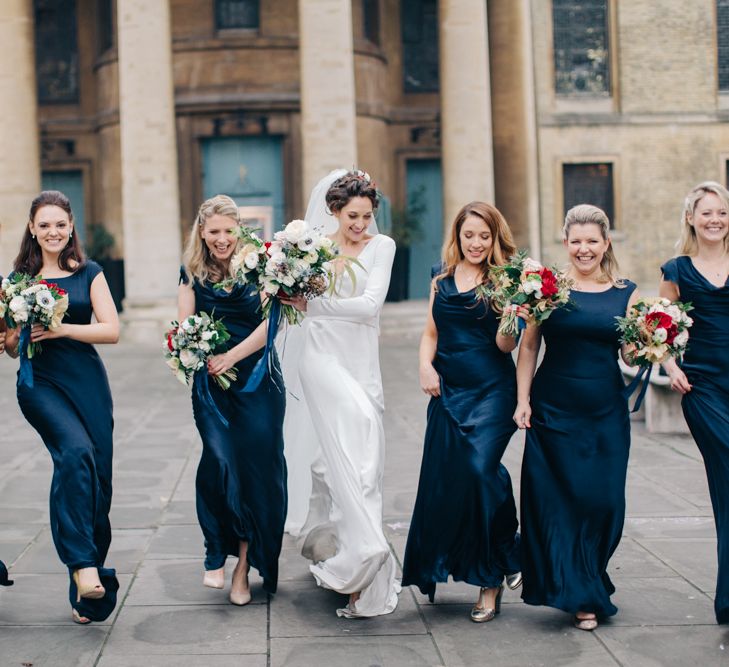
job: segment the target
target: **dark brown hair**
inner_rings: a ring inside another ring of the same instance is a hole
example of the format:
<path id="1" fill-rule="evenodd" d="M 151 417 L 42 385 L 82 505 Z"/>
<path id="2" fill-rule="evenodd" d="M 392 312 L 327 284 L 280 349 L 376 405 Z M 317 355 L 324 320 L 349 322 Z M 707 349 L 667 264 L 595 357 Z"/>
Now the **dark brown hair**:
<path id="1" fill-rule="evenodd" d="M 14 262 L 14 270 L 19 273 L 25 273 L 35 277 L 40 271 L 43 264 L 42 252 L 39 244 L 33 237 L 28 226 L 26 225 L 19 252 Z M 29 222 L 34 221 L 35 216 L 40 209 L 45 206 L 57 206 L 68 214 L 70 223 L 73 223 L 73 215 L 70 202 L 64 193 L 58 191 L 51 190 L 42 192 L 32 201 L 29 213 Z M 78 235 L 71 235 L 70 239 L 61 252 L 58 261 L 59 268 L 64 271 L 74 272 L 83 266 L 86 260 L 85 255 L 78 239 Z"/>
<path id="2" fill-rule="evenodd" d="M 335 214 L 342 210 L 349 202 L 352 199 L 356 197 L 364 197 L 369 198 L 372 203 L 373 212 L 377 210 L 378 204 L 378 195 L 376 186 L 363 171 L 350 171 L 339 178 L 332 184 L 326 194 L 326 204 L 331 213 Z"/>

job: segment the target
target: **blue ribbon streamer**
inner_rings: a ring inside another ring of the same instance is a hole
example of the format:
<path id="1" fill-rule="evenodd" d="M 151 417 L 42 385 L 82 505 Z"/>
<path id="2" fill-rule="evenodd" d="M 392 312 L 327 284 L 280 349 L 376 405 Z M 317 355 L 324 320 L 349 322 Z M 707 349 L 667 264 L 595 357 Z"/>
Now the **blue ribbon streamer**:
<path id="1" fill-rule="evenodd" d="M 251 393 L 257 389 L 266 373 L 268 372 L 275 338 L 277 333 L 281 316 L 281 305 L 279 300 L 274 298 L 269 312 L 268 325 L 266 344 L 262 356 L 255 365 L 242 392 L 247 393 Z"/>
<path id="2" fill-rule="evenodd" d="M 28 354 L 28 347 L 30 343 L 30 327 L 22 327 L 20 332 L 19 343 L 19 353 L 20 361 L 18 379 L 18 386 L 25 385 L 31 389 L 34 387 L 34 377 L 32 364 Z"/>
<path id="3" fill-rule="evenodd" d="M 527 323 L 521 318 L 517 316 L 517 324 L 518 330 L 515 339 L 516 344 L 520 343 L 519 342 L 522 331 L 527 328 Z"/>
<path id="4" fill-rule="evenodd" d="M 229 427 L 228 421 L 222 414 L 213 399 L 210 393 L 209 382 L 209 377 L 206 365 L 195 373 L 194 385 L 194 389 L 201 403 L 210 409 L 220 421 L 226 429 Z"/>
<path id="5" fill-rule="evenodd" d="M 632 381 L 622 392 L 624 398 L 629 399 L 635 391 L 642 379 L 644 383 L 639 393 L 631 413 L 638 412 L 646 394 L 650 380 L 651 375 L 653 368 L 652 364 L 649 366 L 642 366 Z"/>

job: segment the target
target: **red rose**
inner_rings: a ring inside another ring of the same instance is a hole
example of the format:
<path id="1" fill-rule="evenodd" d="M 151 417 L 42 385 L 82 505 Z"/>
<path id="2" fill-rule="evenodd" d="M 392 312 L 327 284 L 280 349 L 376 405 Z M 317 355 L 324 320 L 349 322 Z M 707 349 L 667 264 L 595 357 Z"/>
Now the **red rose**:
<path id="1" fill-rule="evenodd" d="M 169 333 L 168 332 L 167 339 L 167 344 L 170 351 L 170 352 L 174 352 L 174 348 L 172 342 L 172 335 Z"/>
<path id="2" fill-rule="evenodd" d="M 667 330 L 673 325 L 673 320 L 668 314 L 660 312 L 654 312 L 650 313 L 645 316 L 646 322 L 654 325 L 653 330 L 659 328 L 663 328 Z"/>
<path id="3" fill-rule="evenodd" d="M 546 268 L 544 268 L 539 272 L 542 280 L 542 293 L 544 297 L 552 297 L 558 293 L 558 286 L 556 278 L 552 271 Z"/>
<path id="4" fill-rule="evenodd" d="M 666 342 L 668 345 L 672 345 L 675 339 L 678 334 L 678 327 L 674 324 L 667 328 L 667 337 Z"/>

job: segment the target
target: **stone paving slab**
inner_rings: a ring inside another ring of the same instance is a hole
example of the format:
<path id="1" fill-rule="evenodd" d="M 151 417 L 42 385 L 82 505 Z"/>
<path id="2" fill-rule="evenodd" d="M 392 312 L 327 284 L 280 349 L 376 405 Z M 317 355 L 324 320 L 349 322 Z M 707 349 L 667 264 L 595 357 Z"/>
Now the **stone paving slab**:
<path id="1" fill-rule="evenodd" d="M 347 599 L 316 586 L 293 538 L 286 536 L 280 562 L 279 593 L 267 596 L 256 573 L 251 574 L 254 602 L 241 609 L 226 603 L 233 559 L 229 559 L 225 591 L 203 588 L 203 538 L 196 519 L 193 482 L 201 448 L 191 415 L 189 393 L 176 382 L 159 358 L 159 349 L 124 345 L 103 349 L 115 400 L 114 537 L 108 563 L 120 570 L 122 586 L 117 612 L 105 623 L 82 628 L 72 624 L 66 598 L 66 577 L 51 545 L 47 504 L 51 467 L 48 454 L 17 408 L 13 389 L 15 363 L 0 357 L 0 409 L 5 427 L 0 433 L 0 557 L 10 564 L 16 586 L 0 590 L 0 667 L 42 666 L 145 667 L 313 666 L 436 665 L 583 665 L 593 667 L 708 664 L 729 666 L 729 631 L 714 624 L 712 599 L 716 569 L 715 531 L 701 457 L 690 437 L 647 434 L 641 422 L 634 422 L 624 538 L 610 565 L 619 614 L 589 634 L 573 629 L 569 614 L 522 604 L 518 592 L 506 591 L 501 615 L 492 623 L 476 625 L 467 618 L 478 589 L 453 581 L 439 586 L 434 605 L 416 590 L 404 589 L 395 614 L 370 620 L 337 619 L 335 612 Z M 383 528 L 398 562 L 402 561 L 419 474 L 427 398 L 417 388 L 417 336 L 395 336 L 382 340 L 382 366 L 385 383 L 387 448 Z M 517 498 L 524 434 L 516 432 L 505 455 Z"/>

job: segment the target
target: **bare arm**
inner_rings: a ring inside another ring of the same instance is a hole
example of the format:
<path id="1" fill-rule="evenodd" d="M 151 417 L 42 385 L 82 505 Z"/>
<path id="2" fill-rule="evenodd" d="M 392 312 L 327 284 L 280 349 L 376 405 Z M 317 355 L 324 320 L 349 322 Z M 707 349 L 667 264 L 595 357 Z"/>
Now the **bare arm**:
<path id="1" fill-rule="evenodd" d="M 519 429 L 530 428 L 531 407 L 530 402 L 530 395 L 533 378 L 536 368 L 539 350 L 541 343 L 541 332 L 537 326 L 528 326 L 523 333 L 518 355 L 516 376 L 517 380 L 517 407 L 513 417 Z"/>
<path id="2" fill-rule="evenodd" d="M 621 345 L 621 356 L 624 362 L 629 365 L 632 365 L 630 358 L 630 354 L 633 350 L 634 346 L 625 344 Z M 630 312 L 630 311 L 634 305 L 640 297 L 637 289 L 635 289 L 631 295 L 628 304 L 626 308 L 626 317 Z"/>
<path id="3" fill-rule="evenodd" d="M 95 344 L 113 344 L 118 342 L 120 329 L 118 316 L 114 302 L 106 280 L 103 273 L 99 273 L 92 281 L 90 289 L 91 305 L 96 321 L 89 324 L 75 324 L 63 323 L 57 328 L 49 331 L 40 325 L 34 325 L 31 331 L 31 341 L 35 342 L 64 337 L 84 343 Z"/>
<path id="4" fill-rule="evenodd" d="M 497 347 L 504 353 L 510 353 L 517 347 L 517 337 L 506 336 L 498 332 L 497 331 L 496 340 Z M 516 309 L 517 315 L 522 321 L 526 322 L 529 315 L 529 306 L 512 306 Z"/>
<path id="5" fill-rule="evenodd" d="M 674 358 L 673 357 L 661 364 L 669 378 L 671 389 L 683 395 L 691 391 L 692 387 L 684 373 Z M 680 296 L 678 285 L 663 278 L 659 287 L 659 295 L 672 301 L 679 300 Z"/>
<path id="6" fill-rule="evenodd" d="M 435 284 L 433 280 L 431 284 L 428 315 L 423 333 L 421 337 L 419 349 L 419 373 L 421 389 L 427 394 L 435 397 L 440 396 L 440 379 L 432 363 L 435 357 L 437 346 L 438 334 L 432 312 L 435 293 Z"/>

